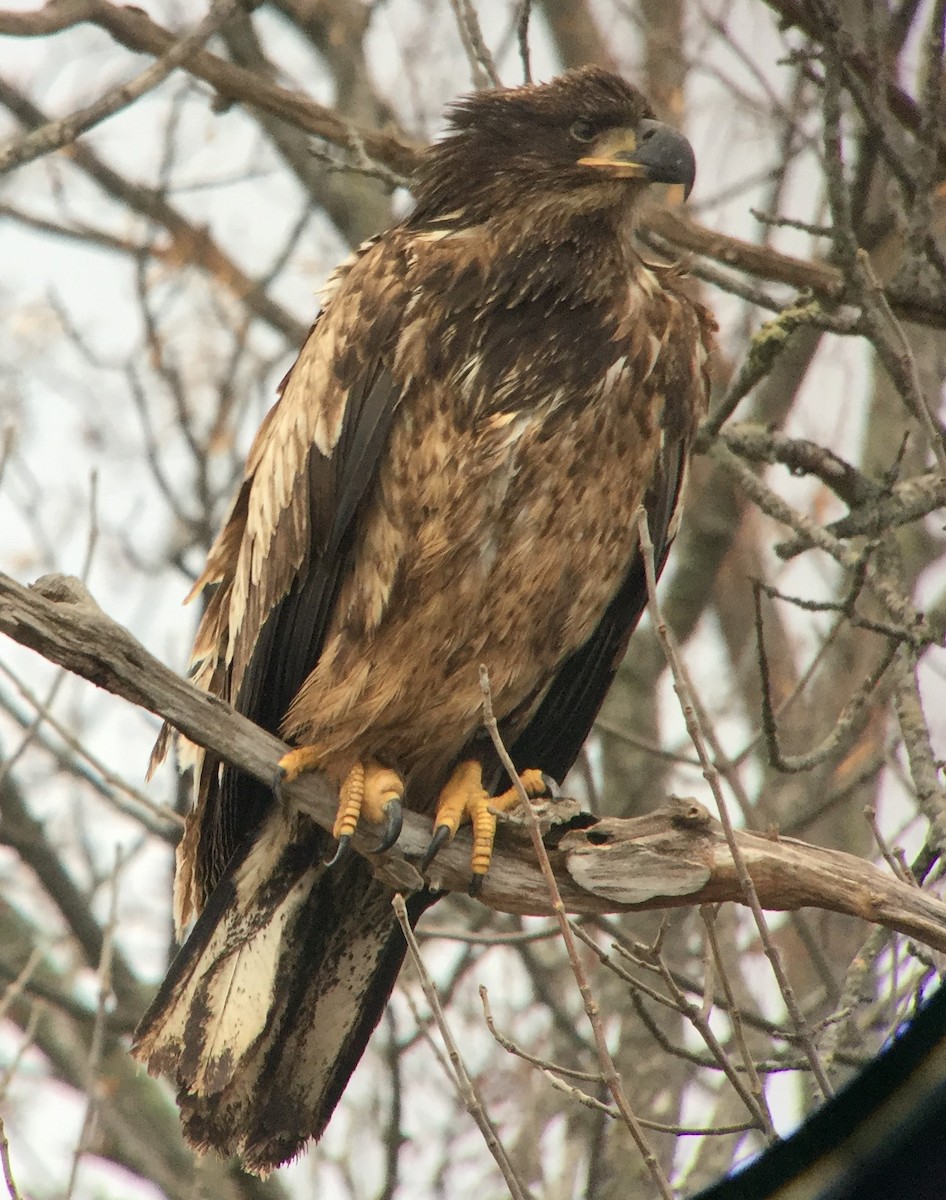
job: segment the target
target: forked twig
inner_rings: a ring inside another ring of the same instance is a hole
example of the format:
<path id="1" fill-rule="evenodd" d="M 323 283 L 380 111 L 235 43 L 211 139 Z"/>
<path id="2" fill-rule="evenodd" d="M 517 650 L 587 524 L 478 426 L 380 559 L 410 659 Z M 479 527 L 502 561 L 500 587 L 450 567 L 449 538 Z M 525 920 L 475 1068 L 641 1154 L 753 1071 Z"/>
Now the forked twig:
<path id="1" fill-rule="evenodd" d="M 542 1070 L 547 1074 L 562 1075 L 585 1082 L 602 1083 L 604 1079 L 599 1072 L 588 1072 L 564 1066 L 532 1054 L 520 1047 L 500 1031 L 495 1024 L 489 1002 L 487 987 L 480 985 L 479 993 L 483 1009 L 484 1019 L 491 1034 L 497 1042 L 505 1051 Z M 607 1109 L 612 1115 L 619 1116 L 617 1110 Z"/>
<path id="2" fill-rule="evenodd" d="M 476 12 L 470 0 L 450 0 L 465 53 L 471 69 L 474 85 L 479 91 L 491 87 L 499 87 L 501 83 L 495 64 L 483 37 Z"/>

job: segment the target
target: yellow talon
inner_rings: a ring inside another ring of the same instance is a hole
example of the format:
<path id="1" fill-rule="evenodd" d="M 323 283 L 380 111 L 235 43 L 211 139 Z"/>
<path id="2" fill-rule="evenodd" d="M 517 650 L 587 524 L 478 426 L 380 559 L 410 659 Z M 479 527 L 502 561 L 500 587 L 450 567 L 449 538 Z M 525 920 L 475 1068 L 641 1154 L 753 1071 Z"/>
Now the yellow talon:
<path id="1" fill-rule="evenodd" d="M 484 795 L 483 799 L 477 803 L 470 815 L 470 819 L 473 827 L 473 845 L 471 863 L 474 880 L 473 886 L 477 885 L 477 877 L 485 877 L 490 865 L 497 824 L 497 817 L 491 809 L 490 798 Z"/>
<path id="2" fill-rule="evenodd" d="M 333 862 L 343 855 L 362 816 L 372 823 L 385 825 L 385 834 L 376 852 L 389 849 L 397 839 L 401 829 L 402 813 L 400 804 L 404 791 L 404 781 L 397 771 L 370 761 L 355 763 L 342 783 L 339 792 L 339 803 L 332 833 L 339 843 L 339 852 Z M 282 784 L 293 781 L 305 772 L 321 769 L 323 757 L 319 747 L 310 745 L 296 748 L 284 755 L 279 762 L 276 781 L 277 794 Z"/>
<path id="3" fill-rule="evenodd" d="M 279 760 L 278 766 L 280 781 L 284 783 L 291 783 L 304 773 L 320 769 L 322 761 L 322 754 L 318 747 L 313 745 L 306 745 L 291 750 Z"/>
<path id="4" fill-rule="evenodd" d="M 444 827 L 449 830 L 451 840 L 465 817 L 471 818 L 478 804 L 489 797 L 482 786 L 482 768 L 478 762 L 470 760 L 462 763 L 456 767 L 440 793 L 434 821 L 435 828 Z"/>
<path id="5" fill-rule="evenodd" d="M 401 802 L 404 790 L 404 782 L 398 772 L 373 762 L 363 763 L 358 762 L 351 770 L 341 786 L 339 808 L 333 830 L 334 837 L 351 836 L 361 816 L 376 825 L 386 822 L 388 806 L 393 802 Z"/>
<path id="6" fill-rule="evenodd" d="M 514 787 L 496 797 L 491 797 L 483 786 L 481 765 L 473 759 L 457 765 L 441 792 L 434 819 L 434 835 L 422 864 L 422 870 L 426 870 L 438 850 L 453 837 L 462 822 L 467 818 L 473 826 L 472 874 L 471 893 L 476 891 L 488 871 L 492 855 L 498 813 L 512 810 L 520 801 L 520 791 Z M 528 796 L 537 796 L 546 792 L 547 786 L 541 770 L 529 769 L 521 773 L 519 779 Z"/>
<path id="7" fill-rule="evenodd" d="M 523 771 L 519 776 L 519 781 L 526 793 L 531 798 L 541 796 L 549 790 L 543 772 L 537 769 L 531 768 Z M 515 808 L 520 802 L 521 798 L 519 788 L 513 787 L 490 800 L 490 807 L 499 812 L 506 812 Z"/>
<path id="8" fill-rule="evenodd" d="M 358 762 L 351 770 L 339 790 L 339 804 L 332 832 L 335 838 L 339 839 L 343 836 L 351 836 L 354 832 L 362 809 L 365 793 L 365 766 Z"/>

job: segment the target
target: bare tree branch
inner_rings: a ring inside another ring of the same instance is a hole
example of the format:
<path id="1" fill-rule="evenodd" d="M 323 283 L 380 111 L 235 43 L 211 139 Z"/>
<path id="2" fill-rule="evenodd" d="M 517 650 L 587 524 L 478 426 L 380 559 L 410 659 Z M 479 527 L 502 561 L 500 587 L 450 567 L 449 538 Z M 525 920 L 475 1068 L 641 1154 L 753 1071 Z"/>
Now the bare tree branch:
<path id="1" fill-rule="evenodd" d="M 125 629 L 109 620 L 75 579 L 49 575 L 28 590 L 0 573 L 0 631 L 102 688 L 164 717 L 187 736 L 259 780 L 271 782 L 286 747 L 218 699 L 196 689 L 148 653 Z M 574 804 L 548 815 L 567 832 L 556 832 L 550 857 L 566 911 L 580 914 L 646 910 L 727 901 L 744 902 L 744 893 L 721 827 L 697 801 L 680 801 L 645 818 L 601 820 L 585 828 L 567 829 L 576 814 Z M 732 835 L 763 906 L 782 911 L 812 905 L 857 916 L 912 936 L 938 950 L 946 950 L 946 905 L 927 894 L 900 882 L 854 856 L 788 839 L 773 839 L 733 830 Z M 554 915 L 546 885 L 525 837 L 512 844 L 503 822 L 494 858 L 479 898 L 489 907 L 502 912 Z M 378 835 L 357 829 L 352 845 L 376 864 L 377 875 L 396 889 L 420 887 L 421 879 L 413 864 L 424 858 L 430 830 L 422 815 L 407 813 L 399 845 L 385 856 L 370 855 Z M 312 773 L 287 786 L 286 794 L 325 829 L 333 827 L 338 799 L 323 777 Z M 469 884 L 470 840 L 461 834 L 438 854 L 433 885 L 444 890 L 465 892 Z"/>
<path id="2" fill-rule="evenodd" d="M 83 133 L 130 105 L 147 92 L 154 89 L 240 10 L 240 0 L 213 0 L 210 10 L 193 31 L 178 39 L 148 67 L 131 80 L 110 89 L 92 104 L 34 130 L 24 138 L 14 140 L 0 150 L 0 174 L 70 143 Z"/>
<path id="3" fill-rule="evenodd" d="M 187 58 L 187 70 L 210 84 L 224 100 L 245 103 L 290 120 L 300 128 L 351 151 L 363 146 L 368 154 L 401 174 L 409 174 L 413 168 L 416 150 L 393 137 L 373 130 L 360 128 L 341 119 L 336 113 L 300 94 L 267 81 L 256 73 L 226 62 L 205 50 L 195 50 Z M 136 52 L 160 56 L 171 50 L 176 41 L 175 35 L 153 21 L 140 8 L 113 5 L 104 0 L 59 0 L 35 12 L 0 12 L 0 34 L 25 37 L 45 36 L 84 23 L 92 23 L 107 31 L 117 42 Z"/>

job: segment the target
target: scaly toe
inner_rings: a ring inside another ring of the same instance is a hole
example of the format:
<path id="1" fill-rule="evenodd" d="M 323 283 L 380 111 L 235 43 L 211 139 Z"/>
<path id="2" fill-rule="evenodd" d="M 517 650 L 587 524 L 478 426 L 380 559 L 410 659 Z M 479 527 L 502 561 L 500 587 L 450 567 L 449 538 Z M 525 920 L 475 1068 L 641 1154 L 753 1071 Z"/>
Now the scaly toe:
<path id="1" fill-rule="evenodd" d="M 292 782 L 304 773 L 319 770 L 321 766 L 322 755 L 317 746 L 305 745 L 293 749 L 284 754 L 278 763 L 274 774 L 272 786 L 274 794 L 279 802 L 283 802 L 283 788 L 286 783 Z"/>

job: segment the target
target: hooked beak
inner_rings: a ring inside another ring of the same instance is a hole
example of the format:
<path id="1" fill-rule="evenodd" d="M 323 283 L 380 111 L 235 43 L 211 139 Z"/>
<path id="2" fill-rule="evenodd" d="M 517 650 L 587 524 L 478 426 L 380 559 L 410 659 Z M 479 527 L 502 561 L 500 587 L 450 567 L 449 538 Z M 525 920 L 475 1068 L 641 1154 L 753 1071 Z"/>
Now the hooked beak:
<path id="1" fill-rule="evenodd" d="M 648 182 L 683 184 L 685 198 L 690 194 L 695 176 L 695 157 L 691 145 L 683 135 L 668 125 L 652 119 L 644 119 L 634 130 L 625 128 L 610 131 L 598 140 L 591 154 L 578 160 L 581 165 L 605 171 L 618 178 L 639 178 Z"/>

